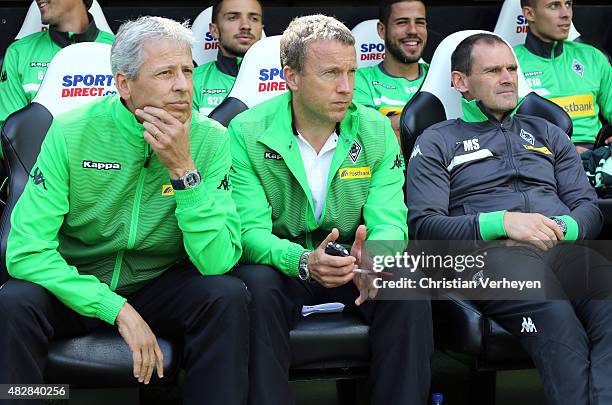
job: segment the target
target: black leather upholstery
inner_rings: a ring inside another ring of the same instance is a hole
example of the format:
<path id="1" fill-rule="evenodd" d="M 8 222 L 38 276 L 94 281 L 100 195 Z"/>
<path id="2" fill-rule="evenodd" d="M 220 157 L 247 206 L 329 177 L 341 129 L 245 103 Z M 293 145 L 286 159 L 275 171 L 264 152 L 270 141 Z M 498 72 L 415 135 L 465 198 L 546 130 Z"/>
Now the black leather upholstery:
<path id="1" fill-rule="evenodd" d="M 573 131 L 573 124 L 571 119 L 567 113 L 559 106 L 551 101 L 544 98 L 533 92 L 532 92 L 525 96 L 523 102 L 519 108 L 517 113 L 535 116 L 545 119 L 559 127 L 571 138 Z"/>
<path id="2" fill-rule="evenodd" d="M 133 376 L 132 352 L 115 328 L 107 328 L 80 337 L 55 341 L 50 346 L 47 368 L 45 374 L 45 380 L 49 383 L 64 383 L 68 382 L 73 386 L 93 388 L 100 387 L 118 387 L 137 386 L 138 382 Z M 151 384 L 158 384 L 171 383 L 179 369 L 182 350 L 179 345 L 162 338 L 158 338 L 158 343 L 164 355 L 164 378 L 159 380 L 154 372 Z"/>
<path id="3" fill-rule="evenodd" d="M 48 110 L 40 104 L 32 103 L 24 108 L 12 114 L 8 117 L 2 130 L 2 145 L 4 156 L 3 164 L 9 180 L 9 190 L 5 208 L 2 214 L 0 228 L 1 243 L 0 248 L 0 257 L 2 269 L 0 273 L 0 284 L 7 280 L 7 275 L 5 266 L 6 260 L 6 247 L 10 225 L 10 216 L 15 205 L 29 179 L 29 174 L 38 156 L 42 142 L 53 119 Z"/>
<path id="4" fill-rule="evenodd" d="M 370 355 L 368 341 L 369 327 L 362 322 L 357 316 L 348 314 L 314 314 L 302 319 L 290 334 L 292 352 L 291 369 L 303 369 L 344 368 L 368 365 Z"/>
<path id="5" fill-rule="evenodd" d="M 403 154 L 407 163 L 418 136 L 428 127 L 439 122 L 446 120 L 446 116 L 443 104 L 436 96 L 431 93 L 418 91 L 414 96 L 407 104 L 403 110 L 400 119 L 400 130 Z"/>
<path id="6" fill-rule="evenodd" d="M 228 97 L 209 114 L 209 118 L 213 119 L 220 123 L 224 126 L 227 127 L 232 118 L 238 114 L 248 109 L 247 105 L 239 99 L 232 97 Z"/>

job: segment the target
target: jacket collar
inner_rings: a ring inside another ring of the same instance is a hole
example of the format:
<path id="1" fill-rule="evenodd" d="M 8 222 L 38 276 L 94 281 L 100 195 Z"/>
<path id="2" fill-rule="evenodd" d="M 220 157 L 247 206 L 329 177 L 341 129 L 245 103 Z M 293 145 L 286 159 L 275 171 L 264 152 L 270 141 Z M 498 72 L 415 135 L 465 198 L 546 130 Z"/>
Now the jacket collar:
<path id="1" fill-rule="evenodd" d="M 129 143 L 135 146 L 142 146 L 144 142 L 144 138 L 143 136 L 145 129 L 143 125 L 138 122 L 134 114 L 128 109 L 119 95 L 111 96 L 111 102 L 114 106 L 114 118 L 115 124 L 119 131 Z"/>
<path id="2" fill-rule="evenodd" d="M 295 134 L 297 133 L 293 122 L 292 99 L 291 91 L 289 91 L 277 97 L 274 101 L 276 104 L 277 117 L 262 135 L 257 140 L 261 142 L 282 155 L 289 152 L 296 144 Z M 339 124 L 339 143 L 338 148 L 345 145 L 349 148 L 356 136 L 359 123 L 359 116 L 356 105 L 352 102 L 344 118 Z"/>
<path id="3" fill-rule="evenodd" d="M 382 73 L 390 77 L 395 78 L 405 78 L 401 76 L 397 76 L 393 75 L 387 71 L 384 67 L 383 62 L 380 62 L 377 66 Z M 418 75 L 416 79 L 410 80 L 411 81 L 417 80 L 421 78 L 424 74 L 424 68 L 423 64 L 419 63 L 418 64 Z"/>
<path id="4" fill-rule="evenodd" d="M 233 77 L 237 76 L 241 62 L 242 62 L 242 58 L 238 57 L 230 57 L 224 56 L 220 50 L 217 55 L 216 67 L 223 73 Z"/>
<path id="5" fill-rule="evenodd" d="M 314 204 L 297 141 L 297 131 L 293 122 L 292 101 L 292 95 L 289 91 L 273 99 L 271 107 L 276 112 L 274 120 L 264 133 L 259 136 L 258 141 L 262 143 L 282 156 L 286 165 L 303 190 L 308 199 L 312 212 L 314 212 Z M 356 105 L 351 103 L 344 118 L 336 127 L 338 142 L 332 160 L 327 181 L 327 190 L 330 191 L 331 181 L 347 155 L 357 135 L 359 124 L 359 114 Z M 319 221 L 324 219 L 323 213 Z"/>
<path id="6" fill-rule="evenodd" d="M 561 55 L 563 51 L 563 41 L 559 41 L 545 42 L 528 31 L 525 43 L 527 50 L 536 55 L 547 59 L 552 58 L 553 52 L 554 49 L 554 57 L 557 57 Z"/>
<path id="7" fill-rule="evenodd" d="M 52 41 L 62 48 L 63 48 L 75 43 L 86 42 L 94 42 L 99 34 L 99 30 L 95 24 L 95 22 L 91 14 L 88 13 L 89 24 L 86 29 L 83 33 L 61 32 L 54 27 L 49 25 L 49 34 Z"/>
<path id="8" fill-rule="evenodd" d="M 463 114 L 461 118 L 462 121 L 470 123 L 491 122 L 496 123 L 500 123 L 482 103 L 480 100 L 476 100 L 468 101 L 462 97 L 462 108 Z M 501 124 L 507 124 L 514 118 L 524 99 L 525 98 L 520 98 L 515 108 L 504 116 L 502 119 Z"/>

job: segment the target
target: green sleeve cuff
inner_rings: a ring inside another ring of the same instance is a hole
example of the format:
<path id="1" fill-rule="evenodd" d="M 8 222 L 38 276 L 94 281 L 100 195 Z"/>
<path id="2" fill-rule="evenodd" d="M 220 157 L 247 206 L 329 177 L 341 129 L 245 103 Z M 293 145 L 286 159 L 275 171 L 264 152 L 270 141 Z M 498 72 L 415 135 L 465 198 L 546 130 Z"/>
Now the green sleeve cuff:
<path id="1" fill-rule="evenodd" d="M 578 224 L 575 219 L 568 215 L 564 215 L 560 216 L 555 216 L 552 218 L 557 218 L 561 220 L 566 224 L 567 228 L 564 240 L 577 240 L 578 238 L 579 229 Z"/>
<path id="2" fill-rule="evenodd" d="M 483 240 L 493 240 L 507 237 L 506 231 L 504 227 L 503 219 L 506 211 L 504 210 L 502 211 L 497 211 L 485 213 L 480 213 L 478 217 L 480 235 Z"/>
<path id="3" fill-rule="evenodd" d="M 187 209 L 202 203 L 208 199 L 208 193 L 206 192 L 206 188 L 202 181 L 199 185 L 194 188 L 190 189 L 182 190 L 174 190 L 175 199 L 177 206 L 177 210 Z"/>
<path id="4" fill-rule="evenodd" d="M 287 275 L 295 277 L 298 276 L 299 268 L 299 263 L 301 255 L 308 250 L 303 248 L 300 244 L 292 243 L 286 252 L 281 262 L 281 271 Z"/>
<path id="5" fill-rule="evenodd" d="M 114 325 L 117 316 L 121 308 L 127 300 L 127 299 L 117 294 L 112 291 L 108 290 L 103 294 L 99 303 L 97 312 L 96 317 L 112 325 Z"/>

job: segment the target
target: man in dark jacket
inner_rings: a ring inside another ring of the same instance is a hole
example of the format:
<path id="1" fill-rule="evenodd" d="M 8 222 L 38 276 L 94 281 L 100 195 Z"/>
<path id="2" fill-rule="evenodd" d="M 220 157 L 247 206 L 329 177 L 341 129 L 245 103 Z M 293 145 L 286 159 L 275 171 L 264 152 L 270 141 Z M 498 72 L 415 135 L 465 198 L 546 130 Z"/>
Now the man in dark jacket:
<path id="1" fill-rule="evenodd" d="M 409 227 L 412 237 L 418 239 L 484 240 L 509 239 L 505 247 L 489 249 L 485 276 L 540 279 L 546 287 L 546 294 L 558 300 L 495 300 L 479 301 L 479 308 L 519 339 L 539 370 L 549 404 L 570 404 L 611 403 L 612 399 L 612 301 L 591 299 L 609 297 L 609 283 L 592 283 L 584 289 L 589 295 L 573 301 L 568 291 L 578 276 L 587 278 L 611 270 L 604 258 L 590 251 L 585 266 L 585 247 L 557 243 L 563 240 L 590 239 L 596 238 L 602 225 L 602 216 L 596 204 L 596 196 L 588 182 L 572 143 L 561 129 L 540 118 L 517 114 L 520 103 L 517 94 L 517 62 L 509 47 L 499 37 L 489 34 L 477 34 L 462 41 L 453 54 L 451 63 L 453 87 L 462 93 L 464 115 L 459 119 L 445 121 L 429 128 L 418 138 L 409 163 L 408 195 Z"/>

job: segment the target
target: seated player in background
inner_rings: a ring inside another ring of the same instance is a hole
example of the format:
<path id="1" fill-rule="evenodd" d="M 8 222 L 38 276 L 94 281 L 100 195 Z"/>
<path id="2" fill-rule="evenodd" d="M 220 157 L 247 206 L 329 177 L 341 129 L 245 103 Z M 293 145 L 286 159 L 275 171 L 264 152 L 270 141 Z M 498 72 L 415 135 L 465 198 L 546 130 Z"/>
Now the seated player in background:
<path id="1" fill-rule="evenodd" d="M 569 114 L 573 123 L 573 131 L 572 140 L 580 154 L 591 149 L 602 126 L 599 115 L 609 122 L 612 122 L 612 67 L 607 58 L 602 52 L 590 45 L 567 40 L 573 15 L 573 2 L 569 0 L 521 0 L 522 9 L 529 26 L 525 44 L 515 46 L 515 52 L 528 84 L 540 95 L 558 104 Z M 612 139 L 607 139 L 608 144 Z"/>
<path id="2" fill-rule="evenodd" d="M 378 33 L 385 43 L 385 56 L 383 61 L 377 65 L 358 69 L 355 78 L 354 102 L 374 108 L 390 119 L 394 131 L 399 143 L 399 121 L 400 115 L 405 105 L 421 86 L 427 72 L 428 64 L 419 62 L 427 41 L 427 29 L 426 10 L 423 0 L 382 0 L 379 6 L 379 20 L 377 24 Z"/>
<path id="3" fill-rule="evenodd" d="M 49 29 L 34 33 L 12 43 L 8 48 L 5 55 L 0 76 L 0 128 L 10 114 L 28 105 L 33 99 L 37 93 L 51 59 L 63 48 L 74 43 L 83 42 L 98 42 L 112 44 L 114 38 L 113 34 L 101 31 L 96 27 L 93 17 L 87 11 L 91 4 L 92 0 L 36 0 L 40 11 L 42 23 L 49 25 Z"/>
<path id="4" fill-rule="evenodd" d="M 217 0 L 213 5 L 210 31 L 212 35 L 219 43 L 219 49 L 217 59 L 196 68 L 194 72 L 194 96 L 193 109 L 207 115 L 226 98 L 234 84 L 243 56 L 253 44 L 261 39 L 263 27 L 263 10 L 259 0 Z"/>

